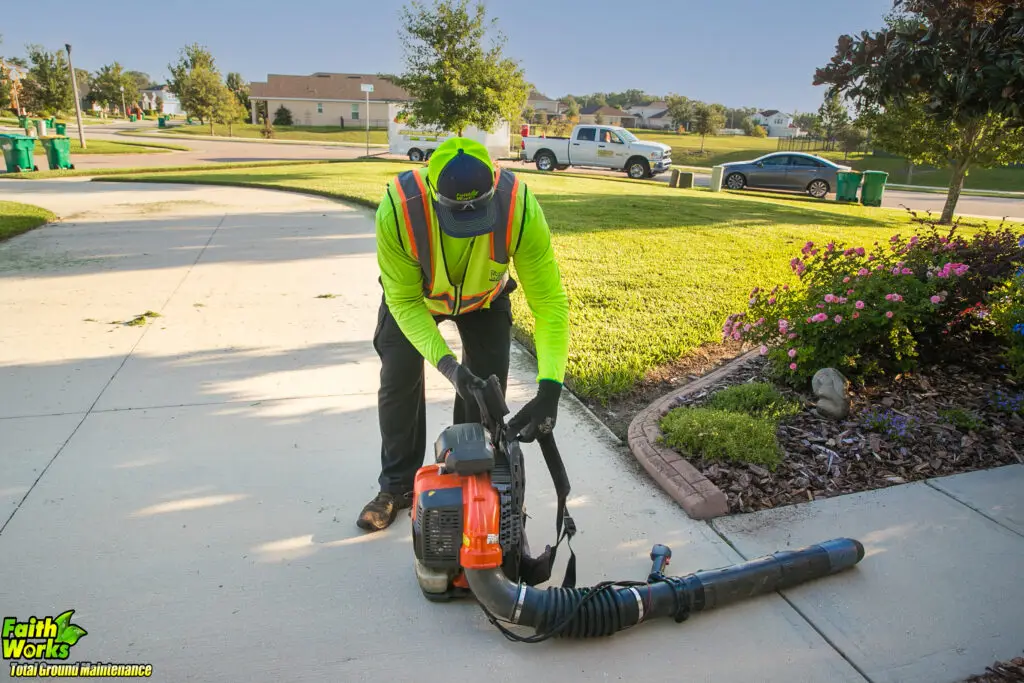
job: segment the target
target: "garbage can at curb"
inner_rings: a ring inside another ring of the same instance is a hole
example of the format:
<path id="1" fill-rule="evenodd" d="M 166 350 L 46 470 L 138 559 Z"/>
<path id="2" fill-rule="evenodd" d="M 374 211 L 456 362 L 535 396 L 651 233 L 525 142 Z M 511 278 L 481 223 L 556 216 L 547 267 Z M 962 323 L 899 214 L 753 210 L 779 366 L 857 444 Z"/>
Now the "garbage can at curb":
<path id="1" fill-rule="evenodd" d="M 158 127 L 161 128 L 166 128 L 166 117 L 162 116 L 158 117 Z"/>
<path id="2" fill-rule="evenodd" d="M 720 192 L 722 187 L 722 183 L 724 171 L 724 166 L 719 165 L 712 167 L 709 189 L 713 192 Z"/>
<path id="3" fill-rule="evenodd" d="M 858 202 L 857 194 L 862 178 L 862 173 L 858 171 L 852 170 L 850 171 L 841 171 L 837 172 L 836 202 Z"/>
<path id="4" fill-rule="evenodd" d="M 34 163 L 34 151 L 36 139 L 29 136 L 14 134 L 0 134 L 0 149 L 3 153 L 7 172 L 14 173 L 33 170 L 37 171 L 38 167 Z"/>
<path id="5" fill-rule="evenodd" d="M 864 186 L 861 193 L 861 203 L 866 206 L 881 207 L 884 190 L 888 175 L 886 172 L 876 171 L 864 171 Z"/>
<path id="6" fill-rule="evenodd" d="M 70 139 L 65 136 L 52 136 L 41 139 L 45 152 L 50 170 L 67 169 L 74 169 L 74 165 L 70 161 Z"/>
<path id="7" fill-rule="evenodd" d="M 693 187 L 693 173 L 691 172 L 679 171 L 678 175 L 673 186 L 684 189 L 689 189 Z"/>
<path id="8" fill-rule="evenodd" d="M 57 123 L 55 126 L 55 131 L 58 136 L 62 136 L 66 135 L 66 129 L 67 123 Z"/>
<path id="9" fill-rule="evenodd" d="M 46 136 L 47 132 L 47 126 L 48 122 L 45 120 L 35 120 L 36 127 L 36 131 L 39 138 Z"/>

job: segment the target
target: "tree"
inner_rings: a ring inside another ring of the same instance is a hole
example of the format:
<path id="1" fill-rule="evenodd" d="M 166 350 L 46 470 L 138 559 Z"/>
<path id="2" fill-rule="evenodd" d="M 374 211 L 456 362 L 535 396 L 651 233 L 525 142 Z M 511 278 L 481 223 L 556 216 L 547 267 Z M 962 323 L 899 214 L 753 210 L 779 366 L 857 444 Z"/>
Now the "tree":
<path id="1" fill-rule="evenodd" d="M 844 153 L 844 159 L 848 159 L 849 153 L 857 151 L 860 147 L 867 139 L 867 131 L 860 127 L 851 124 L 842 128 L 837 135 L 841 148 Z"/>
<path id="2" fill-rule="evenodd" d="M 31 45 L 26 48 L 31 65 L 23 83 L 22 107 L 40 114 L 55 116 L 74 110 L 74 98 L 66 53 L 60 50 L 51 52 L 38 45 Z"/>
<path id="3" fill-rule="evenodd" d="M 524 106 L 522 113 L 522 120 L 528 124 L 533 123 L 536 113 L 534 107 L 530 106 Z"/>
<path id="4" fill-rule="evenodd" d="M 401 36 L 405 53 L 406 71 L 392 82 L 408 92 L 413 100 L 405 108 L 417 125 L 432 125 L 461 134 L 465 128 L 472 125 L 482 130 L 493 130 L 500 120 L 514 121 L 527 100 L 530 88 L 519 65 L 501 54 L 505 39 L 498 31 L 490 47 L 483 45 L 487 29 L 484 4 L 478 2 L 472 15 L 468 8 L 468 0 L 437 0 L 431 9 L 415 0 L 403 10 Z"/>
<path id="5" fill-rule="evenodd" d="M 677 129 L 682 126 L 688 126 L 693 116 L 693 102 L 686 97 L 675 94 L 671 94 L 666 99 L 667 108 L 668 114 L 672 121 L 673 125 Z"/>
<path id="6" fill-rule="evenodd" d="M 227 87 L 234 95 L 240 104 L 242 112 L 242 118 L 248 116 L 250 108 L 250 101 L 249 96 L 250 88 L 248 83 L 242 78 L 241 74 L 234 72 L 229 72 L 225 81 Z"/>
<path id="7" fill-rule="evenodd" d="M 700 154 L 704 153 L 705 136 L 717 134 L 720 128 L 724 126 L 725 122 L 725 108 L 718 104 L 710 105 L 702 102 L 695 105 L 693 131 L 701 135 L 701 145 Z"/>
<path id="8" fill-rule="evenodd" d="M 288 126 L 293 125 L 293 118 L 290 110 L 281 104 L 275 112 L 273 121 L 273 125 L 278 126 Z"/>
<path id="9" fill-rule="evenodd" d="M 211 122 L 211 132 L 213 128 L 212 121 L 227 125 L 229 137 L 233 136 L 233 126 L 248 115 L 248 111 L 237 97 L 237 93 L 225 84 L 219 89 Z"/>
<path id="10" fill-rule="evenodd" d="M 134 71 L 126 71 L 125 76 L 133 81 L 137 90 L 141 92 L 141 91 L 149 89 L 153 85 L 154 85 L 149 75 L 143 72 L 132 70 Z"/>
<path id="11" fill-rule="evenodd" d="M 807 132 L 811 137 L 822 137 L 824 133 L 821 116 L 817 113 L 799 113 L 794 116 L 794 124 L 800 129 Z"/>
<path id="12" fill-rule="evenodd" d="M 821 131 L 826 140 L 833 143 L 837 138 L 838 134 L 848 124 L 850 119 L 849 112 L 843 104 L 838 93 L 827 94 L 818 112 L 818 116 Z"/>
<path id="13" fill-rule="evenodd" d="M 755 135 L 755 131 L 758 126 L 756 126 L 751 116 L 746 116 L 740 121 L 740 126 L 744 132 L 745 135 L 751 136 Z"/>
<path id="14" fill-rule="evenodd" d="M 577 101 L 571 96 L 565 99 L 567 108 L 565 113 L 567 120 L 573 124 L 579 123 L 580 107 Z"/>
<path id="15" fill-rule="evenodd" d="M 943 158 L 952 170 L 941 223 L 950 224 L 966 177 L 971 167 L 1004 163 L 1024 135 L 1024 74 L 1020 73 L 1024 57 L 1024 0 L 895 0 L 894 10 L 881 31 L 839 36 L 835 54 L 827 65 L 816 70 L 814 84 L 829 84 L 829 92 L 843 94 L 863 111 L 877 110 L 918 121 L 918 126 L 936 136 L 926 145 L 909 144 L 906 134 L 887 141 L 916 154 L 910 159 Z"/>
<path id="16" fill-rule="evenodd" d="M 211 92 L 211 73 L 220 85 L 220 76 L 211 53 L 204 46 L 194 43 L 180 49 L 178 62 L 167 66 L 172 77 L 168 82 L 168 89 L 177 96 L 184 110 L 204 121 L 201 111 L 210 111 L 211 96 L 215 96 L 215 88 Z M 202 84 L 201 89 L 196 84 Z"/>
<path id="17" fill-rule="evenodd" d="M 604 118 L 603 114 L 598 110 L 594 115 L 594 120 L 595 124 L 600 125 L 604 124 Z"/>
<path id="18" fill-rule="evenodd" d="M 123 70 L 122 66 L 117 61 L 102 67 L 91 77 L 91 84 L 90 99 L 106 107 L 115 106 L 119 108 L 122 106 L 122 100 L 130 109 L 141 97 L 138 85 L 138 81 Z M 124 88 L 123 99 L 121 89 Z"/>

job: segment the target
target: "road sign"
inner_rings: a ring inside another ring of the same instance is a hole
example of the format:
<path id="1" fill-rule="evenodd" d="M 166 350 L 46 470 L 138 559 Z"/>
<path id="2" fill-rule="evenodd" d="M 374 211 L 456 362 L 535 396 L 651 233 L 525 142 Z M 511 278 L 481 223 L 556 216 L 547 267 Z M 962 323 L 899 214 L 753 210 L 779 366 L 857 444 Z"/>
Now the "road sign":
<path id="1" fill-rule="evenodd" d="M 370 93 L 374 91 L 374 87 L 373 84 L 361 84 L 361 91 L 364 92 Z"/>

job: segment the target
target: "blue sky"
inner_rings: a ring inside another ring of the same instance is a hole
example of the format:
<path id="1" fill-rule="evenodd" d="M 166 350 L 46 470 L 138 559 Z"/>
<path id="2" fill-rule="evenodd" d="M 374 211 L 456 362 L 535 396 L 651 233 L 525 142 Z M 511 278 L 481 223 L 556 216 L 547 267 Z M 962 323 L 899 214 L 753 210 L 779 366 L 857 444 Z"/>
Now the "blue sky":
<path id="1" fill-rule="evenodd" d="M 657 0 L 641 3 L 604 0 L 489 0 L 487 9 L 507 37 L 506 53 L 525 67 L 527 77 L 547 96 L 638 88 L 657 95 L 672 92 L 725 105 L 809 111 L 819 106 L 823 89 L 812 86 L 814 69 L 831 59 L 838 35 L 879 28 L 893 0 Z M 70 41 L 74 66 L 92 71 L 114 60 L 163 81 L 181 46 L 195 41 L 210 47 L 222 72 L 237 71 L 248 81 L 265 79 L 267 73 L 311 73 L 317 71 L 365 73 L 401 72 L 403 64 L 398 32 L 402 0 L 204 0 L 51 0 L 41 3 L 10 0 L 3 3 L 0 54 L 23 55 L 26 43 L 39 43 L 56 50 Z"/>

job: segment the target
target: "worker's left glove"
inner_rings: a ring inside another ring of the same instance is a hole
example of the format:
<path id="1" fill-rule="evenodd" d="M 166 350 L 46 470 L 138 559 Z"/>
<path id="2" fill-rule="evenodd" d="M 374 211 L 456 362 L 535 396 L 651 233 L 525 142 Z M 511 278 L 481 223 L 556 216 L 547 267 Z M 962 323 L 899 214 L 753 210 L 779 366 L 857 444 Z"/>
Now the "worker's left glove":
<path id="1" fill-rule="evenodd" d="M 537 395 L 529 402 L 509 421 L 508 426 L 510 437 L 524 443 L 533 442 L 537 437 L 549 434 L 553 431 L 556 421 L 558 404 L 563 384 L 550 380 L 540 380 Z"/>

